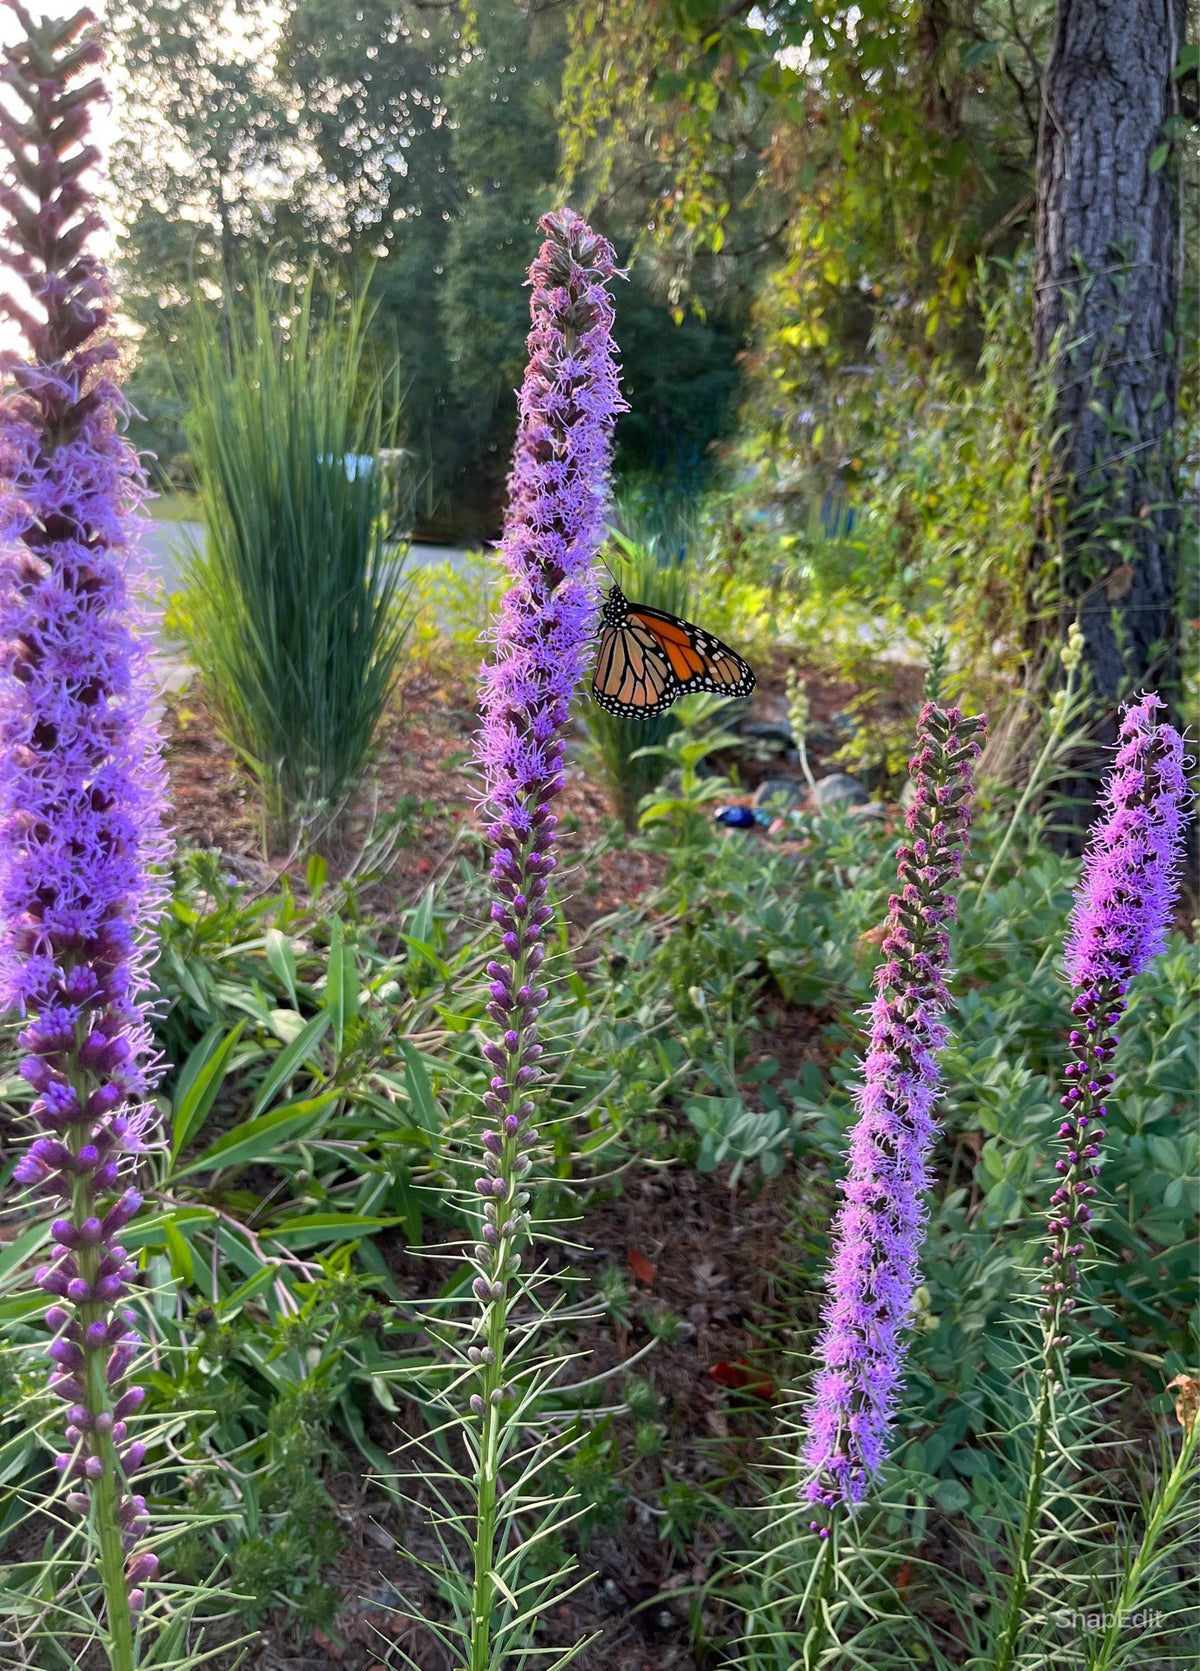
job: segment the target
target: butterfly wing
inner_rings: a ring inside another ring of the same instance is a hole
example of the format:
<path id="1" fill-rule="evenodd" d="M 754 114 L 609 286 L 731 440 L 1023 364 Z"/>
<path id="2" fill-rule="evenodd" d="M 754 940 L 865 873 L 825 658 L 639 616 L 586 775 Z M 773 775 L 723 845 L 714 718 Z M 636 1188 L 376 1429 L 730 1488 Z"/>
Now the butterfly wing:
<path id="1" fill-rule="evenodd" d="M 630 613 L 620 625 L 605 625 L 600 638 L 592 686 L 593 698 L 603 709 L 620 717 L 644 719 L 664 712 L 682 693 L 682 686 L 662 645 L 651 627 L 634 619 Z"/>
<path id="2" fill-rule="evenodd" d="M 748 695 L 756 686 L 755 674 L 743 658 L 722 641 L 698 626 L 668 614 L 640 605 L 628 605 L 627 618 L 629 628 L 643 631 L 652 638 L 661 657 L 665 660 L 678 687 L 673 697 L 700 690 L 738 697 Z"/>

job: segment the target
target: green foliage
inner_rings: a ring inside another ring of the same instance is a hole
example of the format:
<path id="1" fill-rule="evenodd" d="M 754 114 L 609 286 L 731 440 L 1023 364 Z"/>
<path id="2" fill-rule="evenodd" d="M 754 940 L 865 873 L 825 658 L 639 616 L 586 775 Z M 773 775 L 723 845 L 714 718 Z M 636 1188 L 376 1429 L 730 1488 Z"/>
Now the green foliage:
<path id="1" fill-rule="evenodd" d="M 373 464 L 382 442 L 384 383 L 366 358 L 364 302 L 352 300 L 337 325 L 321 325 L 312 313 L 316 287 L 311 274 L 307 284 L 287 291 L 258 279 L 251 285 L 247 313 L 230 307 L 219 323 L 201 308 L 195 313 L 193 405 L 190 423 L 198 470 L 206 549 L 192 558 L 173 615 L 238 754 L 259 781 L 269 819 L 282 828 L 334 815 L 357 782 L 388 699 L 409 626 L 402 607 L 399 554 L 385 544 L 384 472 Z"/>

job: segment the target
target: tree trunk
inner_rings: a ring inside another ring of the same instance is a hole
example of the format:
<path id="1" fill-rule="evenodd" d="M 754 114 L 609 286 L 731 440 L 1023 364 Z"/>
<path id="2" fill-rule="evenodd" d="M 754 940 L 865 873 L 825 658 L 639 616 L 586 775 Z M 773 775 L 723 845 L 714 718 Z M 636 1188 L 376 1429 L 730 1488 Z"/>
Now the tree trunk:
<path id="1" fill-rule="evenodd" d="M 1054 41 L 1046 71 L 1038 157 L 1034 346 L 1038 365 L 1052 359 L 1063 501 L 1057 524 L 1061 626 L 1079 616 L 1095 699 L 1098 741 L 1112 741 L 1117 698 L 1148 684 L 1158 684 L 1169 700 L 1176 681 L 1176 545 L 1178 504 L 1171 448 L 1178 377 L 1178 353 L 1174 337 L 1179 284 L 1180 218 L 1176 167 L 1155 154 L 1164 143 L 1164 123 L 1176 107 L 1172 72 L 1184 37 L 1185 0 L 1058 0 Z"/>

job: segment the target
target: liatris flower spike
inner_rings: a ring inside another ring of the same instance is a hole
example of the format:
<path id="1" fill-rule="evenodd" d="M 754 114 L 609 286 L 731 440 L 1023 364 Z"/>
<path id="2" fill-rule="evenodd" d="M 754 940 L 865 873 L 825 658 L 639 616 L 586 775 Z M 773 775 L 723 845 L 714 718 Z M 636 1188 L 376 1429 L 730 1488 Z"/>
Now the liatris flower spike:
<path id="1" fill-rule="evenodd" d="M 493 1595 L 497 1448 L 506 1383 L 504 1365 L 509 1289 L 529 1229 L 527 1179 L 535 1142 L 533 1090 L 541 1073 L 537 1018 L 549 994 L 541 979 L 556 820 L 549 807 L 562 786 L 563 738 L 570 703 L 584 669 L 597 615 L 592 565 L 604 535 L 609 458 L 615 418 L 623 408 L 612 336 L 613 307 L 605 285 L 617 274 L 613 249 L 569 208 L 543 217 L 544 242 L 530 269 L 532 327 L 501 556 L 512 579 L 496 626 L 494 658 L 482 670 L 482 723 L 477 751 L 485 778 L 495 902 L 490 910 L 500 941 L 487 972 L 491 982 L 488 1014 L 501 1035 L 483 1047 L 494 1072 L 483 1103 L 492 1123 L 482 1136 L 482 1219 L 474 1291 L 480 1307 L 477 1341 L 468 1353 L 480 1376 L 469 1406 L 483 1427 L 478 1439 L 476 1585 L 472 1611 L 472 1670 L 486 1662 L 484 1646 Z"/>
<path id="2" fill-rule="evenodd" d="M 85 180 L 98 155 L 86 142 L 90 109 L 104 92 L 90 72 L 101 56 L 90 13 L 42 26 L 10 0 L 26 39 L 4 50 L 1 74 L 21 113 L 0 115 L 0 137 L 10 160 L 0 198 L 1 256 L 30 293 L 27 306 L 6 295 L 0 304 L 22 327 L 31 357 L 4 356 L 10 391 L 0 412 L 0 925 L 0 1000 L 26 1017 L 20 1072 L 36 1093 L 32 1115 L 42 1130 L 16 1167 L 17 1180 L 58 1206 L 51 1228 L 55 1245 L 35 1279 L 50 1297 L 52 1389 L 66 1404 L 66 1449 L 56 1460 L 74 1510 L 91 1513 L 104 1587 L 112 1664 L 132 1665 L 131 1619 L 157 1566 L 153 1553 L 133 1551 L 145 1522 L 145 1501 L 130 1488 L 145 1449 L 126 1429 L 144 1394 L 125 1380 L 139 1340 L 121 1303 L 133 1273 L 119 1236 L 141 1205 L 125 1174 L 145 1140 L 154 1056 L 140 997 L 147 983 L 148 931 L 163 902 L 153 871 L 168 859 L 160 747 L 149 717 L 148 648 L 131 602 L 143 475 L 119 429 L 124 407 L 110 374 L 118 351 L 108 332 L 112 306 L 103 268 L 86 246 L 102 223 Z"/>
<path id="3" fill-rule="evenodd" d="M 938 1129 L 933 1113 L 939 1087 L 938 1054 L 945 1042 L 949 942 L 946 926 L 957 914 L 953 886 L 961 870 L 971 811 L 974 760 L 979 755 L 986 722 L 927 703 L 918 722 L 919 751 L 910 764 L 917 794 L 906 818 L 913 840 L 898 850 L 899 891 L 890 901 L 862 1084 L 854 1096 L 860 1115 L 850 1135 L 844 1200 L 834 1225 L 829 1290 L 817 1352 L 819 1361 L 803 1450 L 807 1499 L 827 1509 L 861 1500 L 885 1456 L 905 1359 L 903 1336 L 917 1288 L 930 1152 Z"/>
<path id="4" fill-rule="evenodd" d="M 1066 970 L 1075 994 L 1071 1008 L 1075 1026 L 1069 1037 L 1071 1060 L 1065 1067 L 1064 1118 L 1058 1132 L 1065 1152 L 1055 1163 L 1060 1182 L 1051 1198 L 1050 1241 L 1042 1312 L 1048 1361 L 1056 1378 L 1062 1376 L 1061 1353 L 1069 1341 L 1068 1320 L 1076 1306 L 1079 1283 L 1078 1260 L 1084 1249 L 1107 1110 L 1105 1101 L 1115 1080 L 1110 1065 L 1118 1044 L 1116 1033 L 1130 982 L 1163 947 L 1177 893 L 1177 874 L 1182 855 L 1188 793 L 1184 771 L 1184 744 L 1177 730 L 1157 718 L 1166 706 L 1150 693 L 1125 707 L 1115 758 L 1104 787 L 1072 913 L 1066 946 Z"/>

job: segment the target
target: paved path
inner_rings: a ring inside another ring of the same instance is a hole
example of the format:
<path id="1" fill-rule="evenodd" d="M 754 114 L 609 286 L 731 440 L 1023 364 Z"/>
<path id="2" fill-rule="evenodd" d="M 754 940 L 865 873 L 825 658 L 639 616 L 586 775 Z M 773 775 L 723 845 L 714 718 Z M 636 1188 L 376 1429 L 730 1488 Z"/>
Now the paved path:
<path id="1" fill-rule="evenodd" d="M 190 553 L 203 550 L 204 532 L 203 523 L 190 521 L 151 521 L 142 539 L 150 578 L 164 598 L 181 587 L 184 567 Z M 163 691 L 178 691 L 186 685 L 190 677 L 190 669 L 178 643 L 170 642 L 162 645 L 156 657 Z M 455 569 L 462 568 L 471 553 L 461 548 L 414 544 L 408 550 L 405 566 L 441 564 L 448 561 Z"/>
<path id="2" fill-rule="evenodd" d="M 204 530 L 201 522 L 185 521 L 151 521 L 143 540 L 151 576 L 166 595 L 181 585 L 184 561 L 192 550 L 203 550 Z M 468 552 L 461 548 L 415 544 L 408 549 L 407 565 L 430 565 L 448 561 L 457 569 L 467 560 Z"/>

